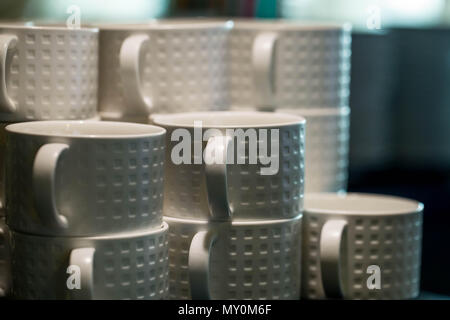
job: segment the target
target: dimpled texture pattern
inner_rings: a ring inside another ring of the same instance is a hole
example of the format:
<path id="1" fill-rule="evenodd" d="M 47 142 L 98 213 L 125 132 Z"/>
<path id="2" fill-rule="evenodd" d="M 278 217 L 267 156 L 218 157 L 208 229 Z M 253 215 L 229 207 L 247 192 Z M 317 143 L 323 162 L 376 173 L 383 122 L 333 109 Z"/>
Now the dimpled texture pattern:
<path id="1" fill-rule="evenodd" d="M 227 226 L 219 228 L 216 242 L 212 246 L 210 259 L 210 286 L 212 299 L 298 299 L 300 292 L 300 249 L 301 217 L 264 225 L 252 224 Z M 165 218 L 169 225 L 170 299 L 190 299 L 190 286 L 188 270 L 188 258 L 190 242 L 197 231 L 207 228 L 206 224 L 192 224 L 187 220 L 183 223 L 175 222 L 169 218 Z M 213 224 L 209 228 L 214 229 Z"/>
<path id="2" fill-rule="evenodd" d="M 7 232 L 5 222 L 5 218 L 0 216 L 0 297 L 6 296 L 9 292 L 10 286 L 10 261 L 8 244 L 8 240 L 6 232 Z"/>
<path id="3" fill-rule="evenodd" d="M 152 235 L 140 234 L 128 237 L 116 239 L 112 237 L 100 240 L 93 238 L 54 238 L 27 236 L 23 234 L 13 233 L 11 239 L 13 251 L 12 255 L 13 271 L 13 297 L 20 299 L 72 299 L 71 292 L 66 285 L 67 280 L 70 275 L 65 272 L 68 266 L 71 250 L 76 248 L 91 247 L 95 248 L 94 263 L 94 288 L 93 299 L 163 299 L 167 297 L 168 291 L 168 250 L 167 227 L 161 231 Z"/>
<path id="4" fill-rule="evenodd" d="M 1 28 L 0 33 L 16 35 L 18 39 L 16 50 L 11 62 L 11 66 L 7 73 L 7 92 L 14 102 L 17 108 L 14 114 L 0 113 L 0 118 L 4 121 L 76 119 L 86 119 L 94 117 L 97 113 L 98 51 L 98 32 L 94 30 L 52 30 Z"/>
<path id="5" fill-rule="evenodd" d="M 360 216 L 347 216 L 348 225 L 347 258 L 346 263 L 344 291 L 344 298 L 351 299 L 407 299 L 416 297 L 419 293 L 422 232 L 422 214 L 414 213 L 402 215 L 392 215 L 380 217 Z M 302 297 L 313 299 L 321 299 L 326 298 L 323 290 L 319 257 L 320 231 L 325 222 L 333 217 L 324 215 L 313 215 L 305 212 L 304 217 L 302 263 Z M 371 290 L 367 288 L 367 280 L 371 274 L 366 272 L 369 265 L 378 265 L 381 270 L 381 289 L 375 289 Z"/>
<path id="6" fill-rule="evenodd" d="M 347 187 L 348 171 L 349 131 L 350 125 L 350 121 L 348 113 L 346 115 L 314 116 L 310 117 L 306 116 L 307 124 L 305 144 L 306 145 L 305 178 L 305 192 L 337 192 L 346 191 Z"/>
<path id="7" fill-rule="evenodd" d="M 335 108 L 333 109 L 321 109 L 327 112 L 316 112 L 310 109 L 294 109 L 286 110 L 280 109 L 279 111 L 283 113 L 290 113 L 295 115 L 304 117 L 307 121 L 306 125 L 305 148 L 305 193 L 312 192 L 337 192 L 346 191 L 347 187 L 348 173 L 348 166 L 350 118 L 348 108 Z"/>
<path id="8" fill-rule="evenodd" d="M 309 28 L 302 30 L 279 30 L 275 54 L 274 71 L 274 102 L 277 107 L 287 107 L 300 106 L 304 108 L 313 107 L 326 107 L 347 106 L 349 97 L 351 41 L 350 31 L 345 28 L 316 29 Z M 231 104 L 235 107 L 242 107 L 258 105 L 259 101 L 253 84 L 252 55 L 253 40 L 264 30 L 241 28 L 237 22 L 231 33 L 230 42 L 230 74 Z"/>
<path id="9" fill-rule="evenodd" d="M 279 129 L 279 164 L 278 173 L 271 175 L 259 175 L 260 169 L 270 165 L 261 165 L 260 161 L 256 164 L 249 164 L 248 157 L 249 152 L 247 147 L 244 158 L 245 164 L 237 164 L 237 151 L 235 147 L 235 164 L 227 165 L 228 198 L 234 218 L 247 220 L 258 219 L 272 219 L 291 218 L 296 216 L 301 212 L 303 204 L 304 180 L 304 124 L 299 124 L 276 128 Z M 193 218 L 206 219 L 210 216 L 207 198 L 207 190 L 204 166 L 203 164 L 175 164 L 170 160 L 166 162 L 164 208 L 164 215 L 181 218 Z M 167 128 L 167 149 L 166 158 L 171 160 L 171 151 L 178 142 L 169 140 L 173 129 Z M 192 138 L 192 163 L 194 158 L 194 138 Z M 268 130 L 268 141 L 270 141 L 270 130 Z M 235 146 L 240 142 L 235 138 Z M 268 147 L 269 155 L 272 144 Z M 207 146 L 204 142 L 203 149 Z M 195 134 L 191 132 L 191 138 Z"/>
<path id="10" fill-rule="evenodd" d="M 96 138 L 97 139 L 46 137 L 9 134 L 8 139 L 7 168 L 6 203 L 7 222 L 13 230 L 32 234 L 51 235 L 62 234 L 72 236 L 98 235 L 132 231 L 146 230 L 150 227 L 159 226 L 162 221 L 164 159 L 165 152 L 164 135 L 155 135 L 150 137 L 106 139 Z M 32 172 L 34 158 L 40 147 L 48 142 L 68 143 L 71 147 L 63 153 L 58 162 L 55 181 L 56 203 L 59 213 L 67 218 L 69 226 L 66 230 L 55 229 L 40 219 L 33 199 Z"/>
<path id="11" fill-rule="evenodd" d="M 175 112 L 219 110 L 225 108 L 228 104 L 227 73 L 226 59 L 227 53 L 226 46 L 229 30 L 221 23 L 219 26 L 191 29 L 148 29 L 134 32 L 136 34 L 146 33 L 149 37 L 149 41 L 141 48 L 141 80 L 143 94 L 151 98 L 153 107 L 151 112 L 171 113 Z M 121 31 L 101 30 L 100 35 L 100 78 L 99 107 L 101 112 L 123 113 L 127 112 L 123 95 L 123 87 L 120 71 L 119 54 L 123 42 L 133 31 Z"/>

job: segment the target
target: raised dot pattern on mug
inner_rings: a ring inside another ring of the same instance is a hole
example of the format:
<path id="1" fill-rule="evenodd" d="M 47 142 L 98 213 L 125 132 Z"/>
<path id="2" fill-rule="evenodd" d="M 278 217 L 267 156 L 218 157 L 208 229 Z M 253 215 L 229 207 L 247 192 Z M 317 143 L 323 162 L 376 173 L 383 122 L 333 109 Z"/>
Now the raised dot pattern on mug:
<path id="1" fill-rule="evenodd" d="M 141 72 L 142 94 L 150 98 L 153 106 L 152 113 L 168 113 L 188 111 L 213 110 L 223 109 L 228 105 L 226 57 L 227 53 L 226 44 L 228 31 L 222 27 L 217 28 L 174 30 L 147 30 L 143 32 L 149 36 L 148 42 L 143 45 L 141 56 Z M 128 31 L 102 31 L 100 38 L 101 44 L 101 60 L 100 103 L 100 110 L 108 112 L 128 112 L 123 107 L 125 103 L 119 59 L 120 49 L 124 40 L 134 32 Z M 115 66 L 114 70 L 110 66 Z"/>
<path id="2" fill-rule="evenodd" d="M 246 152 L 245 164 L 227 164 L 228 194 L 228 199 L 233 212 L 234 219 L 240 220 L 263 219 L 275 219 L 292 218 L 300 214 L 303 203 L 304 181 L 304 126 L 287 126 L 279 129 L 279 164 L 278 173 L 271 175 L 260 175 L 260 169 L 270 165 L 249 164 L 248 157 L 248 148 Z M 165 181 L 164 215 L 173 217 L 206 219 L 210 217 L 207 199 L 204 165 L 200 164 L 176 165 L 169 162 L 166 166 Z M 166 156 L 170 160 L 172 149 L 175 143 L 169 141 Z M 168 128 L 167 138 L 171 136 L 171 129 Z M 192 152 L 192 162 L 195 157 Z M 269 147 L 267 152 L 271 152 Z"/>
<path id="3" fill-rule="evenodd" d="M 249 164 L 248 157 L 248 148 L 247 149 L 246 164 L 242 165 L 238 164 L 229 165 L 228 182 L 229 188 L 229 197 L 235 219 L 278 219 L 291 218 L 297 216 L 301 211 L 303 202 L 304 182 L 304 159 L 305 155 L 304 150 L 304 140 L 305 134 L 304 127 L 293 126 L 280 129 L 279 134 L 279 168 L 277 173 L 273 175 L 260 175 L 261 168 L 266 166 Z M 248 146 L 248 140 L 245 144 Z"/>
<path id="4" fill-rule="evenodd" d="M 336 29 L 337 30 L 281 30 L 277 32 L 279 36 L 277 42 L 274 66 L 274 101 L 277 107 L 332 107 L 347 106 L 349 97 L 351 36 L 349 31 Z M 232 30 L 230 44 L 231 85 L 230 85 L 232 106 L 257 106 L 258 102 L 253 83 L 252 58 L 252 48 L 255 37 L 265 31 L 240 29 L 238 25 L 236 29 Z"/>
<path id="5" fill-rule="evenodd" d="M 60 158 L 56 172 L 56 202 L 59 213 L 66 217 L 73 235 L 81 236 L 144 230 L 160 225 L 162 220 L 164 152 L 165 154 L 164 136 L 127 141 L 114 141 L 106 139 L 93 143 L 87 139 L 72 140 L 70 147 Z M 33 156 L 45 142 L 38 137 L 12 135 L 13 142 L 9 154 L 10 169 L 7 173 L 7 177 L 10 182 L 7 186 L 7 222 L 13 230 L 36 234 L 49 234 L 48 224 L 40 220 L 33 198 L 32 180 Z M 64 138 L 55 138 L 53 142 L 64 143 Z M 84 218 L 79 220 L 81 214 Z"/>
<path id="6" fill-rule="evenodd" d="M 327 116 L 315 116 L 311 117 L 305 116 L 307 123 L 307 130 L 305 142 L 306 147 L 305 168 L 305 192 L 337 192 L 347 190 L 348 168 L 348 163 L 349 133 L 350 124 L 348 115 L 329 115 Z"/>
<path id="7" fill-rule="evenodd" d="M 155 35 L 154 45 L 150 46 L 145 58 L 145 65 L 143 77 L 144 90 L 155 93 L 154 97 L 155 111 L 171 113 L 175 112 L 201 110 L 219 110 L 228 105 L 227 97 L 226 68 L 226 41 L 227 33 L 223 30 L 182 30 L 175 32 L 165 31 Z"/>
<path id="8" fill-rule="evenodd" d="M 210 263 L 210 287 L 212 299 L 298 299 L 300 292 L 300 237 L 301 219 L 293 219 L 288 222 L 271 225 L 248 225 L 232 226 L 221 229 L 211 250 Z M 188 259 L 189 247 L 193 234 L 191 229 L 183 225 L 172 225 L 169 221 L 170 227 L 169 232 L 170 290 L 170 299 L 190 299 L 190 286 L 188 270 Z"/>
<path id="9" fill-rule="evenodd" d="M 17 109 L 13 115 L 6 113 L 0 114 L 6 120 L 27 120 L 86 119 L 94 117 L 97 113 L 97 96 L 98 32 L 79 30 L 71 32 L 64 30 L 59 31 L 34 29 L 4 29 L 4 33 L 16 35 L 18 37 L 17 50 L 12 59 L 10 72 L 7 72 L 7 93 L 12 99 Z"/>
<path id="10" fill-rule="evenodd" d="M 94 299 L 163 299 L 167 297 L 168 291 L 168 241 L 166 233 L 162 233 L 156 237 L 132 237 L 116 240 L 112 237 L 104 240 L 91 240 L 87 238 L 77 245 L 89 247 L 90 242 L 95 248 L 94 262 Z M 65 240 L 59 237 L 59 243 L 47 240 L 43 237 L 30 237 L 26 235 L 13 234 L 12 239 L 13 254 L 12 258 L 14 271 L 13 276 L 13 297 L 21 299 L 71 299 L 71 291 L 67 287 L 67 280 L 70 275 L 66 271 L 71 250 L 78 248 L 70 244 L 71 240 Z M 76 244 L 77 240 L 72 243 Z"/>
<path id="11" fill-rule="evenodd" d="M 361 299 L 407 299 L 416 297 L 419 293 L 422 230 L 422 216 L 417 214 L 380 217 L 362 217 L 348 218 L 347 250 L 348 258 L 346 262 L 345 279 L 344 298 Z M 327 218 L 323 217 L 310 216 L 304 215 L 303 244 L 302 296 L 311 299 L 317 299 L 326 298 L 322 285 L 319 255 L 320 231 Z M 371 273 L 367 273 L 367 268 L 372 265 L 380 266 L 381 275 L 381 289 L 368 290 L 367 281 Z"/>

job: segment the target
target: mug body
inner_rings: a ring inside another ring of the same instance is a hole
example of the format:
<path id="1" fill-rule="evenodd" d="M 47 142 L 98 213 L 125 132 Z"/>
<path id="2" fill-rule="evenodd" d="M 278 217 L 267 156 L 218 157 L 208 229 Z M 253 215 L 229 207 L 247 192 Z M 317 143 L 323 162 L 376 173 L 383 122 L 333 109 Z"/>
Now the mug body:
<path id="1" fill-rule="evenodd" d="M 291 219 L 215 223 L 199 220 L 164 217 L 169 226 L 170 295 L 170 299 L 192 299 L 191 288 L 195 288 L 200 283 L 194 283 L 190 275 L 192 256 L 196 254 L 193 243 L 196 236 L 199 232 L 206 232 L 215 239 L 209 251 L 209 270 L 204 274 L 207 278 L 204 282 L 209 283 L 209 294 L 211 299 L 298 299 L 300 292 L 300 256 L 301 216 Z"/>
<path id="2" fill-rule="evenodd" d="M 311 106 L 325 107 L 347 106 L 349 97 L 351 37 L 351 31 L 348 25 L 317 24 L 286 21 L 256 21 L 236 20 L 230 39 L 230 75 L 231 105 L 235 107 L 257 106 L 261 108 L 291 108 L 296 107 L 307 108 Z"/>
<path id="3" fill-rule="evenodd" d="M 142 233 L 130 233 L 117 236 L 91 237 L 44 237 L 14 232 L 10 233 L 10 242 L 12 250 L 12 276 L 13 286 L 12 297 L 19 299 L 108 299 L 162 299 L 166 297 L 168 292 L 168 245 L 167 238 L 168 226 L 164 223 L 163 225 Z M 88 265 L 83 265 L 84 261 L 88 261 Z"/>
<path id="4" fill-rule="evenodd" d="M 99 108 L 104 118 L 112 119 L 117 118 L 143 116 L 156 112 L 168 113 L 190 111 L 219 110 L 228 106 L 226 57 L 227 53 L 226 46 L 230 26 L 225 22 L 203 22 L 193 23 L 188 21 L 176 23 L 169 20 L 164 22 L 152 23 L 140 25 L 101 25 L 99 42 L 100 46 L 100 55 Z M 127 92 L 133 92 L 135 96 L 129 96 Z"/>
<path id="5" fill-rule="evenodd" d="M 306 194 L 305 201 L 302 246 L 302 297 L 313 299 L 338 298 L 353 299 L 408 299 L 417 297 L 419 293 L 420 276 L 423 204 L 407 199 L 389 196 L 357 194 L 340 195 L 323 193 L 325 194 Z"/>
<path id="6" fill-rule="evenodd" d="M 6 194 L 6 212 L 8 225 L 15 231 L 40 235 L 86 236 L 128 232 L 143 230 L 160 225 L 162 221 L 163 181 L 165 132 L 163 128 L 153 126 L 119 122 L 73 121 L 44 121 L 14 124 L 7 127 Z"/>
<path id="7" fill-rule="evenodd" d="M 98 38 L 98 30 L 94 28 L 90 29 L 84 28 L 74 30 L 61 26 L 40 26 L 13 24 L 0 24 L 0 44 L 6 49 L 1 54 L 6 63 L 0 82 L 0 121 L 57 120 L 80 120 L 94 117 L 97 113 Z"/>
<path id="8" fill-rule="evenodd" d="M 8 123 L 4 122 L 0 124 L 0 217 L 4 217 L 5 215 L 4 205 L 5 187 L 4 181 L 5 177 L 5 169 L 6 147 L 6 132 L 5 127 L 12 123 Z"/>
<path id="9" fill-rule="evenodd" d="M 209 168 L 205 161 L 203 152 L 208 149 L 209 139 L 204 139 L 210 129 L 219 136 L 230 136 L 233 159 L 227 161 L 224 173 L 226 182 L 223 188 L 233 219 L 243 220 L 292 218 L 300 214 L 302 207 L 304 175 L 304 119 L 290 115 L 259 112 L 210 112 L 208 113 L 184 113 L 169 115 L 153 115 L 152 122 L 167 129 L 167 137 L 164 207 L 164 215 L 181 218 L 208 219 L 215 215 L 210 207 L 220 196 L 217 192 L 211 195 L 207 193 L 214 189 L 220 182 L 209 182 Z M 270 163 L 263 164 L 259 153 L 251 164 L 251 149 L 260 152 L 265 148 L 271 156 Z M 193 152 L 182 162 L 177 160 L 180 143 Z M 178 132 L 185 133 L 189 139 L 179 138 Z M 196 121 L 202 122 L 202 129 L 194 126 Z"/>
<path id="10" fill-rule="evenodd" d="M 347 188 L 348 172 L 348 163 L 350 119 L 350 110 L 347 106 L 342 108 L 334 108 L 280 109 L 276 111 L 304 117 L 306 121 L 305 148 L 305 193 L 326 192 L 345 192 Z"/>

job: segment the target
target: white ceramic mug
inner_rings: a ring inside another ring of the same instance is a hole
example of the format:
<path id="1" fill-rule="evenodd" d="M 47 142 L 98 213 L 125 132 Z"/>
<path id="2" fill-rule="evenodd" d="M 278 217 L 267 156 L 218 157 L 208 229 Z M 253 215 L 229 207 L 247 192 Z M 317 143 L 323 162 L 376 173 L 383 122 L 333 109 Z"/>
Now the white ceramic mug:
<path id="1" fill-rule="evenodd" d="M 353 194 L 341 195 L 324 193 L 324 194 L 305 194 L 305 202 L 302 241 L 302 297 L 313 299 L 335 298 L 356 299 L 407 299 L 417 297 L 419 293 L 420 276 L 423 204 L 412 200 L 389 196 L 362 194 Z"/>
<path id="2" fill-rule="evenodd" d="M 9 125 L 14 123 L 6 122 L 0 122 L 0 217 L 5 217 L 4 203 L 5 187 L 4 183 L 5 175 L 4 169 L 5 170 L 6 146 L 6 132 L 5 128 Z M 90 119 L 86 119 L 83 121 L 100 121 L 100 116 L 96 116 Z"/>
<path id="3" fill-rule="evenodd" d="M 350 110 L 347 106 L 342 108 L 323 108 L 291 109 L 277 109 L 277 111 L 304 117 L 306 121 L 305 148 L 305 193 L 318 192 L 343 192 L 347 190 L 348 171 L 350 116 Z"/>
<path id="4" fill-rule="evenodd" d="M 7 223 L 12 230 L 26 233 L 45 235 L 88 236 L 144 230 L 160 225 L 162 220 L 164 155 L 165 151 L 165 130 L 159 127 L 131 123 L 83 121 L 38 121 L 14 124 L 7 127 L 6 192 L 6 209 Z"/>
<path id="5" fill-rule="evenodd" d="M 168 226 L 164 222 L 163 225 L 140 233 L 133 233 L 96 237 L 47 237 L 11 232 L 10 237 L 12 269 L 12 297 L 20 299 L 81 299 L 85 300 L 96 299 L 162 299 L 167 297 L 168 289 Z"/>
<path id="6" fill-rule="evenodd" d="M 225 21 L 210 22 L 199 20 L 165 20 L 146 24 L 100 25 L 100 57 L 99 108 L 104 119 L 118 119 L 143 116 L 156 112 L 202 111 L 225 108 L 228 104 L 226 57 L 227 53 L 226 46 L 228 34 L 231 25 Z"/>
<path id="7" fill-rule="evenodd" d="M 154 123 L 167 129 L 167 138 L 165 180 L 164 215 L 181 218 L 191 218 L 221 220 L 237 219 L 242 220 L 275 219 L 292 218 L 300 214 L 302 207 L 304 176 L 304 119 L 291 115 L 260 112 L 205 112 L 203 113 L 186 113 L 162 115 L 154 115 L 152 119 Z M 180 160 L 180 146 L 187 148 Z M 224 158 L 222 163 L 213 157 L 221 154 Z M 202 128 L 196 127 L 201 122 Z"/>
<path id="8" fill-rule="evenodd" d="M 165 221 L 169 224 L 169 258 L 170 269 L 169 274 L 170 281 L 169 292 L 170 299 L 298 299 L 300 294 L 300 254 L 301 216 L 291 219 L 223 222 L 213 223 L 204 220 L 184 219 L 164 217 Z"/>
<path id="9" fill-rule="evenodd" d="M 290 108 L 297 107 L 305 108 L 310 106 L 325 107 L 348 106 L 350 75 L 351 32 L 349 25 L 302 23 L 279 20 L 264 20 L 256 21 L 236 20 L 231 33 L 230 44 L 230 75 L 231 105 L 235 107 L 255 106 L 262 109 L 272 109 L 280 107 Z"/>
<path id="10" fill-rule="evenodd" d="M 11 283 L 10 272 L 10 252 L 8 242 L 8 230 L 5 221 L 4 217 L 0 217 L 0 297 L 6 297 L 9 293 Z"/>
<path id="11" fill-rule="evenodd" d="M 97 114 L 98 37 L 98 30 L 94 28 L 83 28 L 72 30 L 64 26 L 39 26 L 24 24 L 0 24 L 0 121 L 53 120 L 77 120 L 91 118 Z"/>

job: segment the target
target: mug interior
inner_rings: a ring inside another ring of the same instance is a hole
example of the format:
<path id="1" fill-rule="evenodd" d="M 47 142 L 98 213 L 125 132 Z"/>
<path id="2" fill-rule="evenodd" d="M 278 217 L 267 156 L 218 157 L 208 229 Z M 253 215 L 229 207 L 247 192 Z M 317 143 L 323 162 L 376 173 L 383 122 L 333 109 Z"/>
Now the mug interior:
<path id="1" fill-rule="evenodd" d="M 215 112 L 198 112 L 188 113 L 166 114 L 155 115 L 151 117 L 152 121 L 156 124 L 168 127 L 183 127 L 194 128 L 194 122 L 201 121 L 203 128 L 233 128 L 270 127 L 279 127 L 304 123 L 305 119 L 299 116 L 281 113 L 259 112 L 244 112 L 222 111 Z"/>
<path id="2" fill-rule="evenodd" d="M 12 124 L 6 127 L 6 131 L 13 133 L 28 135 L 48 136 L 67 137 L 75 137 L 79 138 L 86 137 L 113 138 L 124 138 L 143 137 L 161 135 L 165 133 L 165 129 L 155 126 L 150 125 L 120 122 L 94 121 L 37 121 L 33 122 L 28 122 Z"/>
<path id="3" fill-rule="evenodd" d="M 304 212 L 314 213 L 358 215 L 364 214 L 377 215 L 386 215 L 405 214 L 423 211 L 423 204 L 413 200 L 393 196 L 370 194 L 361 194 L 355 193 L 343 194 L 321 193 L 315 194 L 306 194 L 304 200 Z"/>

